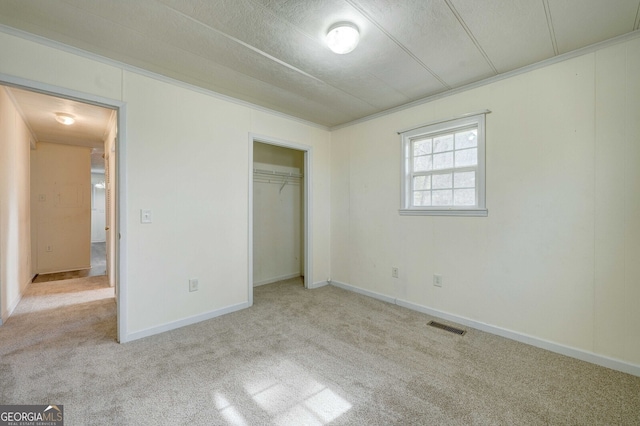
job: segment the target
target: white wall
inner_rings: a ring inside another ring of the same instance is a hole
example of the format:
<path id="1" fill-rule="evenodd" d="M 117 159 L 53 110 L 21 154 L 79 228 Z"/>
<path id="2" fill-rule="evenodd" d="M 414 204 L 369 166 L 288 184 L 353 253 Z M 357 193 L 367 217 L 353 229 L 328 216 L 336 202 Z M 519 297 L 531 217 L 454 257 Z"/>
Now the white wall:
<path id="1" fill-rule="evenodd" d="M 102 173 L 93 173 L 92 171 L 91 176 L 91 242 L 106 242 L 106 232 L 105 228 L 106 222 L 106 187 L 102 188 L 96 187 L 96 184 L 105 183 L 105 175 Z"/>
<path id="2" fill-rule="evenodd" d="M 116 254 L 118 221 L 115 194 L 117 186 L 116 148 L 117 123 L 114 121 L 105 140 L 105 180 L 107 188 L 106 199 L 106 215 L 105 219 L 107 227 L 110 228 L 106 232 L 106 241 L 107 273 L 111 287 L 115 287 L 116 283 Z"/>
<path id="3" fill-rule="evenodd" d="M 124 258 L 121 270 L 122 298 L 127 302 L 120 320 L 126 322 L 121 340 L 130 340 L 247 306 L 249 299 L 248 208 L 249 134 L 252 133 L 311 146 L 313 150 L 313 270 L 312 282 L 324 281 L 330 272 L 329 237 L 329 179 L 330 133 L 320 128 L 174 84 L 157 80 L 119 66 L 106 64 L 0 32 L 0 73 L 119 101 L 126 103 L 126 124 L 118 133 L 126 136 L 120 148 L 125 159 L 123 166 L 126 179 L 120 183 L 126 198 L 126 210 L 122 212 L 126 231 L 120 241 Z M 152 209 L 153 224 L 140 224 L 140 209 Z M 199 278 L 200 290 L 191 294 L 188 290 L 188 278 Z"/>
<path id="4" fill-rule="evenodd" d="M 304 270 L 302 236 L 303 238 L 303 199 L 304 179 L 286 179 L 275 176 L 266 176 L 254 173 L 253 192 L 253 278 L 254 286 L 265 284 L 292 277 L 303 275 Z M 254 168 L 287 173 L 304 174 L 304 152 L 277 146 L 255 142 L 254 147 Z"/>
<path id="5" fill-rule="evenodd" d="M 6 320 L 16 306 L 31 279 L 30 226 L 30 172 L 29 155 L 31 135 L 4 88 L 0 86 L 0 323 Z"/>
<path id="6" fill-rule="evenodd" d="M 332 235 L 331 242 L 333 279 L 381 295 L 537 339 L 640 365 L 640 285 L 640 152 L 640 37 L 601 50 L 419 106 L 332 132 Z M 400 196 L 400 139 L 396 131 L 416 125 L 485 109 L 493 111 L 487 117 L 487 218 L 399 216 Z M 433 273 L 443 274 L 443 288 L 432 286 Z M 400 278 L 391 278 L 391 266 L 399 267 Z"/>
<path id="7" fill-rule="evenodd" d="M 31 214 L 32 230 L 35 234 L 36 252 L 35 264 L 37 273 L 41 274 L 84 269 L 90 268 L 91 218 L 91 201 L 90 148 L 58 144 L 44 143 L 39 142 L 31 153 L 32 180 L 31 185 L 32 197 Z"/>

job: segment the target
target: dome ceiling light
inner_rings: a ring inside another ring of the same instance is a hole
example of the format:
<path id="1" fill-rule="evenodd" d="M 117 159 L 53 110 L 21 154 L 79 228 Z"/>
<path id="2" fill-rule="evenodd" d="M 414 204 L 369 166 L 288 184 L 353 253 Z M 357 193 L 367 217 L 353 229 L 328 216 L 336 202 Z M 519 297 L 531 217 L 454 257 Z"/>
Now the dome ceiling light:
<path id="1" fill-rule="evenodd" d="M 358 28 L 354 24 L 347 22 L 342 22 L 332 26 L 328 32 L 326 38 L 327 44 L 332 51 L 338 54 L 345 54 L 353 51 L 358 44 L 360 36 Z"/>
<path id="2" fill-rule="evenodd" d="M 71 125 L 75 123 L 75 118 L 73 115 L 65 113 L 56 113 L 55 116 L 56 121 L 64 125 Z"/>

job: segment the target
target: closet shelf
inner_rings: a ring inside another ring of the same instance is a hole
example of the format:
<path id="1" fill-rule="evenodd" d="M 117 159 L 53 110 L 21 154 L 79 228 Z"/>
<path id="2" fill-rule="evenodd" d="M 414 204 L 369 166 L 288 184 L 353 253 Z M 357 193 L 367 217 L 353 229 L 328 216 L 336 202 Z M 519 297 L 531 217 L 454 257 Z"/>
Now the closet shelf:
<path id="1" fill-rule="evenodd" d="M 299 173 L 290 172 L 286 172 L 271 170 L 260 169 L 254 168 L 254 175 L 269 176 L 289 177 L 294 178 L 303 178 L 303 175 Z"/>

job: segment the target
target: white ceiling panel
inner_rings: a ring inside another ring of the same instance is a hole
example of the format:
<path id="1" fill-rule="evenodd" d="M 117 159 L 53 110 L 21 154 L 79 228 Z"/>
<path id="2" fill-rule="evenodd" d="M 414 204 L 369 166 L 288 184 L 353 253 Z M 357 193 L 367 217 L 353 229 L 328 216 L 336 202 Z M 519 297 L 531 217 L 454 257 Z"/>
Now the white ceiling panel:
<path id="1" fill-rule="evenodd" d="M 326 126 L 335 126 L 537 62 L 562 53 L 634 31 L 638 25 L 639 0 L 482 0 L 248 0 L 1 0 L 0 5 L 0 23 L 179 80 Z M 340 21 L 351 21 L 359 27 L 361 35 L 360 45 L 348 55 L 335 55 L 324 44 L 324 36 L 331 25 Z"/>
<path id="2" fill-rule="evenodd" d="M 456 87 L 475 80 L 489 77 L 495 74 L 491 66 L 478 50 L 461 24 L 444 1 L 402 0 L 391 2 L 384 0 L 351 0 L 367 10 L 373 20 L 378 23 L 440 77 L 449 87 Z"/>
<path id="3" fill-rule="evenodd" d="M 558 47 L 559 53 L 564 53 L 633 31 L 640 4 L 640 0 L 604 0 L 596 1 L 574 0 L 548 0 Z"/>
<path id="4" fill-rule="evenodd" d="M 360 79 L 365 75 L 372 75 L 378 80 L 378 84 L 383 84 L 397 91 L 403 98 L 392 99 L 386 96 L 384 104 L 376 103 L 384 109 L 447 89 L 431 73 L 392 40 L 357 9 L 342 0 L 304 1 L 286 1 L 274 2 L 266 0 L 254 0 L 266 5 L 275 14 L 287 20 L 289 24 L 294 25 L 310 39 L 316 40 L 322 54 L 316 54 L 315 58 L 303 63 L 296 62 L 301 58 L 306 58 L 307 47 L 303 45 L 289 52 L 281 52 L 282 57 L 291 62 L 312 73 L 315 71 L 306 67 L 316 62 L 320 78 L 328 80 L 337 75 L 343 75 L 345 80 L 335 80 L 335 84 L 341 87 L 355 75 Z M 332 24 L 348 21 L 357 25 L 361 34 L 361 41 L 358 49 L 348 55 L 335 55 L 324 45 L 324 36 Z M 276 37 L 272 39 L 278 45 Z"/>
<path id="5" fill-rule="evenodd" d="M 167 0 L 165 2 L 185 13 L 194 14 L 193 18 L 214 29 L 228 35 L 234 39 L 255 47 L 263 55 L 281 63 L 289 64 L 291 68 L 326 83 L 336 89 L 359 99 L 378 108 L 384 109 L 407 102 L 409 98 L 389 84 L 382 84 L 378 76 L 371 72 L 372 68 L 364 61 L 371 55 L 366 55 L 366 46 L 350 55 L 338 56 L 329 51 L 319 34 L 324 34 L 325 29 L 320 30 L 323 24 L 316 20 L 313 24 L 304 24 L 305 32 L 293 23 L 304 23 L 309 16 L 308 11 L 297 20 L 288 12 L 285 19 L 272 14 L 272 19 L 264 19 L 264 14 L 276 13 L 258 4 L 249 1 L 217 3 L 215 9 L 208 1 L 196 2 L 200 6 L 194 9 L 192 3 L 186 5 L 182 2 Z M 321 6 L 335 2 L 315 2 L 315 11 Z M 388 43 L 389 48 L 396 48 L 392 44 Z M 380 35 L 382 42 L 388 41 Z M 226 16 L 224 20 L 219 16 Z"/>
<path id="6" fill-rule="evenodd" d="M 482 1 L 450 0 L 459 13 L 479 44 L 486 53 L 497 70 L 501 73 L 522 67 L 554 56 L 553 44 L 547 23 L 543 1 L 519 0 L 486 0 Z"/>

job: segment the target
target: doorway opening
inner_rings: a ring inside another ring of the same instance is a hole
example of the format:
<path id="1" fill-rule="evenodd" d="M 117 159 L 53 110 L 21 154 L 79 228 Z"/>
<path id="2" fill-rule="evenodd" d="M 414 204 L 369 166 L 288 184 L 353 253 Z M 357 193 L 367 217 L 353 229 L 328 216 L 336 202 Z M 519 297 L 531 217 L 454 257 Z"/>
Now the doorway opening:
<path id="1" fill-rule="evenodd" d="M 297 277 L 301 277 L 305 288 L 310 288 L 312 283 L 311 232 L 311 218 L 310 209 L 312 173 L 311 166 L 312 149 L 308 146 L 264 137 L 251 135 L 250 139 L 249 154 L 249 275 L 249 304 L 253 305 L 253 288 L 257 286 Z"/>
<path id="2" fill-rule="evenodd" d="M 119 120 L 123 117 L 123 103 L 20 79 L 0 77 L 0 89 L 7 92 L 30 135 L 31 152 L 30 159 L 30 217 L 31 239 L 21 243 L 29 246 L 32 283 L 45 283 L 58 280 L 93 278 L 104 276 L 103 283 L 112 289 L 116 302 L 117 341 L 124 327 L 120 317 L 121 305 L 119 272 L 118 209 L 117 161 Z M 73 124 L 63 123 L 70 117 Z"/>

